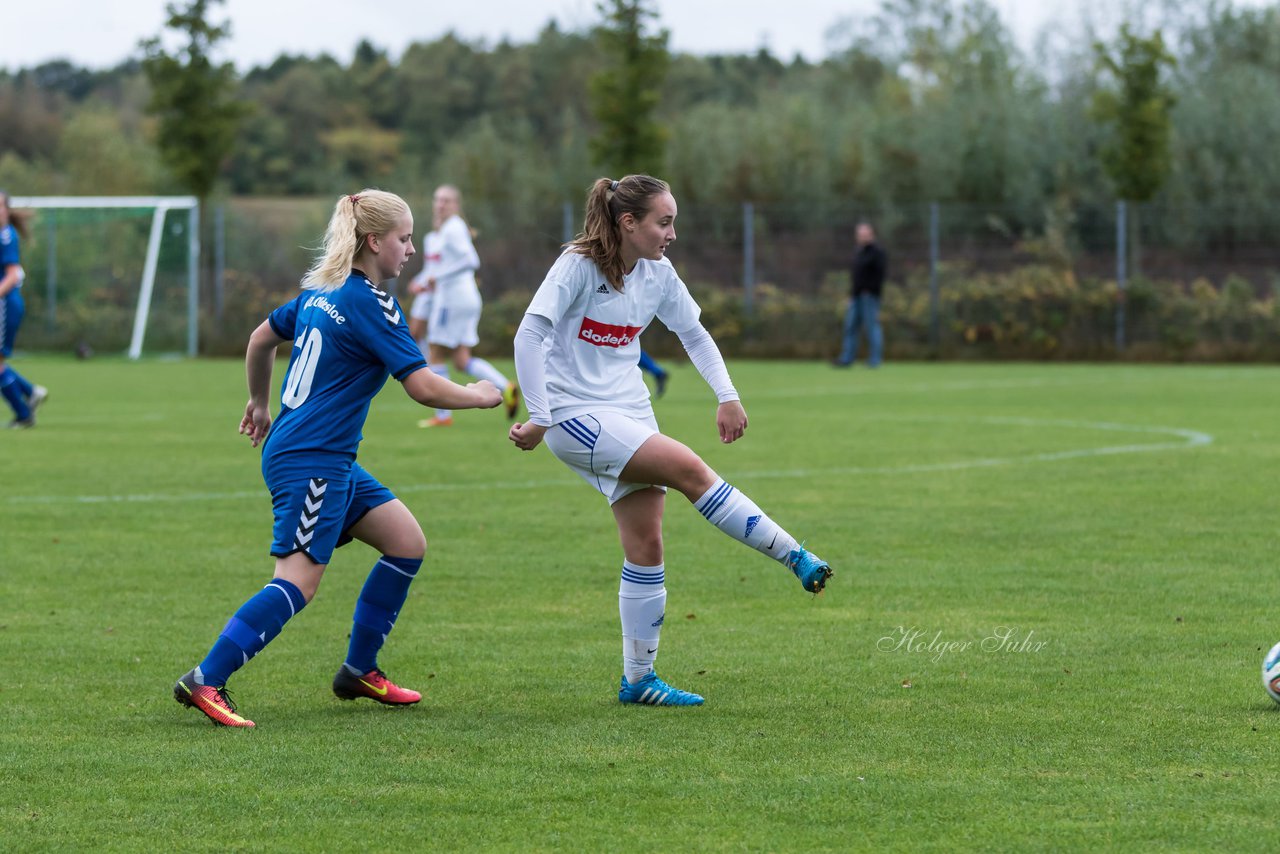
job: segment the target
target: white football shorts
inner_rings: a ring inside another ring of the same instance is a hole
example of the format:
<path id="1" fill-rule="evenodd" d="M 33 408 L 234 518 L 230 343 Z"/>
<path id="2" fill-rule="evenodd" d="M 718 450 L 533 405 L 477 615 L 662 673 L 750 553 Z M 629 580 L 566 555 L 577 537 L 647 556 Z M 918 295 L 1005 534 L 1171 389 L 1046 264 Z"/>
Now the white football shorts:
<path id="1" fill-rule="evenodd" d="M 543 440 L 554 455 L 605 496 L 611 505 L 627 495 L 652 486 L 648 484 L 621 481 L 619 477 L 633 455 L 647 439 L 659 432 L 656 420 L 652 415 L 640 419 L 614 412 L 603 411 L 571 418 L 555 425 L 546 432 Z"/>
<path id="2" fill-rule="evenodd" d="M 418 320 L 429 321 L 433 305 L 434 292 L 424 292 L 416 294 L 410 308 L 410 317 Z"/>
<path id="3" fill-rule="evenodd" d="M 478 344 L 478 327 L 481 314 L 481 306 L 478 302 L 472 305 L 450 306 L 438 298 L 434 302 L 428 322 L 427 343 L 454 349 L 460 346 L 473 347 Z"/>

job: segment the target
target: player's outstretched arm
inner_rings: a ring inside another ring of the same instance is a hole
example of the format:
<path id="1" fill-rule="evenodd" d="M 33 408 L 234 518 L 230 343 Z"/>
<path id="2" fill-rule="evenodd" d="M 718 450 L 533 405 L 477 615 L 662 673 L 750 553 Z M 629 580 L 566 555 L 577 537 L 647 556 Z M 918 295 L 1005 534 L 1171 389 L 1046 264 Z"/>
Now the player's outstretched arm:
<path id="1" fill-rule="evenodd" d="M 272 370 L 278 345 L 288 340 L 279 337 L 268 321 L 263 321 L 251 334 L 246 351 L 246 377 L 249 390 L 249 398 L 238 432 L 249 437 L 253 447 L 257 447 L 266 437 L 272 422 L 269 405 Z"/>
<path id="2" fill-rule="evenodd" d="M 532 450 L 540 444 L 546 431 L 552 424 L 547 398 L 543 343 L 552 331 L 552 324 L 549 319 L 540 315 L 526 313 L 518 329 L 513 342 L 517 377 L 520 383 L 529 417 L 527 421 L 513 424 L 509 432 L 509 439 L 520 449 L 526 451 Z"/>
<path id="3" fill-rule="evenodd" d="M 406 392 L 412 399 L 424 406 L 448 409 L 493 408 L 502 402 L 502 394 L 490 381 L 482 380 L 462 386 L 435 374 L 425 366 L 406 377 L 402 382 Z"/>
<path id="4" fill-rule="evenodd" d="M 513 423 L 509 431 L 509 438 L 519 449 L 527 451 L 532 450 L 540 444 L 548 427 L 536 424 L 531 421 Z"/>
<path id="5" fill-rule="evenodd" d="M 717 425 L 721 441 L 726 444 L 730 443 L 742 437 L 748 424 L 745 410 L 738 399 L 721 403 L 717 409 Z"/>
<path id="6" fill-rule="evenodd" d="M 716 344 L 702 324 L 696 323 L 692 327 L 676 332 L 692 363 L 715 393 L 719 402 L 716 418 L 718 432 L 722 442 L 728 444 L 742 437 L 747 426 L 747 416 L 729 376 L 727 368 Z"/>
<path id="7" fill-rule="evenodd" d="M 410 282 L 408 286 L 408 291 L 415 296 L 427 292 L 435 291 L 435 281 L 434 277 L 429 277 L 425 269 L 417 274 Z"/>

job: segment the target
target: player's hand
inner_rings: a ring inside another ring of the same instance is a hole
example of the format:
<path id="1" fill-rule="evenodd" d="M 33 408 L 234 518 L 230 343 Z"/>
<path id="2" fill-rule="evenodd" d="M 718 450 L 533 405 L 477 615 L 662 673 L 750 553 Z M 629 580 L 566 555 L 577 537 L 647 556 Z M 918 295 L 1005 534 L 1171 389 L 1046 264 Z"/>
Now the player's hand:
<path id="1" fill-rule="evenodd" d="M 408 286 L 408 291 L 415 296 L 426 292 L 427 288 L 425 284 L 417 279 L 413 279 Z"/>
<path id="2" fill-rule="evenodd" d="M 268 406 L 256 403 L 251 399 L 247 404 L 239 428 L 239 433 L 250 438 L 252 447 L 256 448 L 264 441 L 272 423 L 271 415 Z"/>
<path id="3" fill-rule="evenodd" d="M 744 409 L 739 401 L 728 401 L 719 405 L 716 420 L 721 441 L 726 444 L 730 443 L 742 437 L 748 424 L 747 416 Z"/>
<path id="4" fill-rule="evenodd" d="M 509 436 L 510 440 L 520 449 L 526 451 L 532 450 L 540 444 L 545 433 L 548 428 L 531 422 L 521 423 L 517 422 L 510 427 Z"/>
<path id="5" fill-rule="evenodd" d="M 478 401 L 474 408 L 493 408 L 502 402 L 502 394 L 493 383 L 487 380 L 480 380 L 473 383 L 469 383 L 466 387 L 476 393 Z"/>

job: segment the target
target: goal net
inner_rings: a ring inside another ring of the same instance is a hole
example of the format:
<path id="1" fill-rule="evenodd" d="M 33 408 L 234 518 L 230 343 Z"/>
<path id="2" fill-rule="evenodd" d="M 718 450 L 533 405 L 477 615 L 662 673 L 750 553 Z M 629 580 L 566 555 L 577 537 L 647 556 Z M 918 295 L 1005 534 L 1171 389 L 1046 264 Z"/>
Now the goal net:
<path id="1" fill-rule="evenodd" d="M 101 352 L 123 351 L 136 360 L 144 351 L 197 354 L 198 342 L 199 207 L 196 197 L 14 197 L 10 201 L 12 209 L 32 211 L 29 236 L 22 246 L 22 262 L 26 277 L 22 291 L 27 311 L 19 344 L 25 349 L 44 350 L 90 349 Z"/>

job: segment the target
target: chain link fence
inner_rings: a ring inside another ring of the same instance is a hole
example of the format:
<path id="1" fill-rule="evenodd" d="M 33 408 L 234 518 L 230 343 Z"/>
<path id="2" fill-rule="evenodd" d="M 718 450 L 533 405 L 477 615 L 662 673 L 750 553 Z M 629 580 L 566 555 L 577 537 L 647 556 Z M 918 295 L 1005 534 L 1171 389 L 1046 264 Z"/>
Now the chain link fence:
<path id="1" fill-rule="evenodd" d="M 856 223 L 872 222 L 891 260 L 881 316 L 889 358 L 1280 359 L 1280 322 L 1274 297 L 1280 274 L 1280 244 L 1269 237 L 1280 229 L 1280 209 L 1217 212 L 1218 228 L 1204 229 L 1202 210 L 1109 203 L 1032 210 L 928 203 L 887 207 L 850 205 L 822 208 L 760 203 L 681 206 L 670 257 L 704 308 L 704 321 L 728 354 L 768 357 L 828 358 L 837 352 Z M 85 345 L 101 353 L 125 350 L 143 264 L 146 217 L 59 217 L 43 211 L 24 253 L 28 320 L 19 343 L 27 349 L 55 350 Z M 271 308 L 293 295 L 320 242 L 333 200 L 244 198 L 213 204 L 204 218 L 199 325 L 200 353 L 231 356 L 241 353 L 248 334 Z M 582 218 L 581 206 L 562 203 L 523 213 L 479 205 L 466 211 L 483 264 L 479 277 L 486 304 L 480 350 L 491 355 L 509 355 L 511 338 L 532 293 Z M 146 350 L 183 352 L 187 319 L 183 241 L 175 239 L 161 254 Z M 645 347 L 661 355 L 679 355 L 676 339 L 657 327 L 645 335 Z M 419 234 L 429 228 L 429 199 L 412 199 Z M 421 262 L 415 257 L 403 275 L 406 282 Z M 182 230 L 176 218 L 165 228 Z"/>

